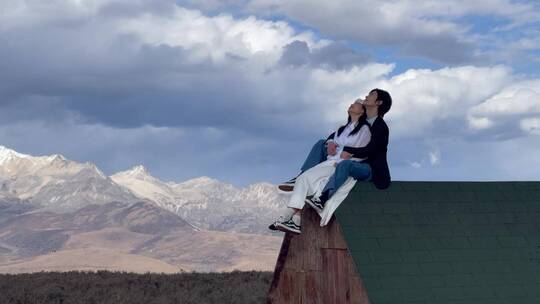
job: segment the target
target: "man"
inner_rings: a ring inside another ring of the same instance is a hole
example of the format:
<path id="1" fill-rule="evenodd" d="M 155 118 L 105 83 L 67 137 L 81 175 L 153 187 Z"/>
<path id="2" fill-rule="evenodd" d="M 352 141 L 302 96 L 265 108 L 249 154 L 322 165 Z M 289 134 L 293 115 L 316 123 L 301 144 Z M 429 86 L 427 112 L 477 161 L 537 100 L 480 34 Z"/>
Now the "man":
<path id="1" fill-rule="evenodd" d="M 386 113 L 390 110 L 392 103 L 392 98 L 388 92 L 380 89 L 373 89 L 366 97 L 363 104 L 366 108 L 368 122 L 371 126 L 371 141 L 364 147 L 359 148 L 345 147 L 342 153 L 342 158 L 349 159 L 352 157 L 361 158 L 367 158 L 367 160 L 361 162 L 357 162 L 349 160 L 344 160 L 337 165 L 336 170 L 326 185 L 320 197 L 306 199 L 306 203 L 319 211 L 323 209 L 326 202 L 337 190 L 346 181 L 349 176 L 361 181 L 366 181 L 371 180 L 378 189 L 385 189 L 389 187 L 391 179 L 387 162 L 387 149 L 389 138 L 389 129 L 383 118 Z"/>

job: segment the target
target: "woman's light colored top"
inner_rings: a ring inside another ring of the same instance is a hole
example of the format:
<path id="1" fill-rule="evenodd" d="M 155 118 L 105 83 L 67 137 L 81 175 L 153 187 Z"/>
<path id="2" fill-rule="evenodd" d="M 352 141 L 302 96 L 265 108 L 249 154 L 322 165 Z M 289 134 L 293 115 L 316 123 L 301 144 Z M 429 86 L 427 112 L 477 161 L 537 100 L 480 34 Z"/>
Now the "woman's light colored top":
<path id="1" fill-rule="evenodd" d="M 338 136 L 338 131 L 335 132 L 334 139 L 328 141 L 332 141 L 338 145 L 336 151 L 338 152 L 334 155 L 328 155 L 327 160 L 333 160 L 337 162 L 341 162 L 341 154 L 345 146 L 353 147 L 357 148 L 366 146 L 369 142 L 371 138 L 371 133 L 368 125 L 363 125 L 357 133 L 353 135 L 349 136 L 349 135 L 354 129 L 359 122 L 354 123 L 350 122 L 345 128 L 342 133 Z M 354 158 L 354 157 L 350 160 L 361 161 L 366 158 Z"/>

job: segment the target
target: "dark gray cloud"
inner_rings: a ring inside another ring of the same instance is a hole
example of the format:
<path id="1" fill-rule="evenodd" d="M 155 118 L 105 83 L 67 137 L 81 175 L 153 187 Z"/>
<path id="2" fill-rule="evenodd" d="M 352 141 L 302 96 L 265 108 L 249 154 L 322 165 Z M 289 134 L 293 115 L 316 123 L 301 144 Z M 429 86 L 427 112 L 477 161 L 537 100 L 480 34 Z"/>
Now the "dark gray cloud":
<path id="1" fill-rule="evenodd" d="M 309 47 L 305 42 L 296 40 L 289 44 L 284 47 L 283 53 L 280 59 L 280 64 L 287 66 L 294 66 L 292 67 L 304 66 L 310 63 L 310 59 L 311 53 Z"/>
<path id="2" fill-rule="evenodd" d="M 419 37 L 410 41 L 405 41 L 400 44 L 401 52 L 406 55 L 427 58 L 440 63 L 453 65 L 457 65 L 485 61 L 485 59 L 476 56 L 475 51 L 478 46 L 471 42 L 462 41 L 453 35 L 449 34 L 443 34 L 433 37 Z"/>
<path id="3" fill-rule="evenodd" d="M 188 8 L 201 10 L 211 14 L 219 13 L 228 12 L 228 13 L 241 12 L 245 11 L 247 5 L 249 4 L 250 0 L 175 0 L 177 4 Z"/>
<path id="4" fill-rule="evenodd" d="M 191 52 L 181 47 L 145 44 L 133 35 L 112 35 L 105 31 L 107 27 L 90 23 L 71 29 L 54 25 L 0 32 L 0 40 L 9 42 L 0 45 L 0 56 L 2 61 L 0 115 L 4 118 L 1 123 L 34 119 L 55 121 L 65 119 L 66 115 L 85 123 L 104 124 L 121 128 L 133 128 L 144 125 L 179 127 L 200 127 L 207 126 L 226 129 L 238 129 L 265 134 L 283 133 L 285 137 L 291 134 L 284 131 L 295 127 L 305 132 L 317 122 L 298 125 L 298 121 L 319 108 L 302 109 L 297 101 L 301 99 L 302 92 L 288 89 L 297 86 L 294 82 L 275 82 L 281 72 L 274 69 L 274 75 L 255 73 L 247 60 L 231 56 L 225 64 L 216 65 L 209 59 L 194 63 L 189 60 Z M 291 111 L 298 115 L 290 115 Z"/>
<path id="5" fill-rule="evenodd" d="M 321 106 L 311 103 L 308 108 L 301 88 L 309 75 L 302 71 L 293 72 L 278 68 L 263 74 L 253 67 L 258 62 L 236 56 L 228 56 L 224 62 L 217 64 L 209 58 L 192 62 L 192 50 L 163 44 L 145 44 L 139 36 L 115 33 L 113 23 L 117 16 L 138 15 L 142 8 L 122 10 L 120 3 L 103 8 L 93 19 L 73 19 L 68 22 L 55 21 L 36 27 L 22 27 L 0 31 L 0 58 L 0 144 L 26 154 L 41 155 L 60 153 L 75 161 L 96 163 L 107 175 L 143 163 L 155 175 L 162 179 L 179 181 L 205 175 L 241 185 L 259 181 L 279 182 L 284 171 L 294 175 L 302 156 L 302 151 L 319 137 L 326 136 L 330 127 L 321 118 Z"/>
<path id="6" fill-rule="evenodd" d="M 320 67 L 328 69 L 345 69 L 353 66 L 367 63 L 369 59 L 369 55 L 355 51 L 347 46 L 344 42 L 333 42 L 330 44 L 319 49 L 310 50 L 308 44 L 304 41 L 300 41 L 296 40 L 285 46 L 282 56 L 279 63 L 285 66 L 291 66 L 295 67 L 306 66 L 316 68 Z"/>
<path id="7" fill-rule="evenodd" d="M 403 55 L 412 55 L 438 62 L 446 64 L 456 64 L 473 62 L 475 60 L 474 53 L 478 46 L 471 42 L 467 42 L 455 32 L 425 33 L 414 30 L 415 24 L 403 24 L 403 26 L 398 28 L 388 28 L 377 19 L 375 15 L 365 11 L 366 16 L 357 16 L 339 15 L 332 18 L 321 15 L 305 15 L 295 14 L 294 16 L 311 26 L 317 28 L 325 35 L 334 39 L 347 40 L 369 45 L 373 47 L 386 47 L 390 46 L 394 48 Z M 337 24 L 331 20 L 345 20 Z"/>

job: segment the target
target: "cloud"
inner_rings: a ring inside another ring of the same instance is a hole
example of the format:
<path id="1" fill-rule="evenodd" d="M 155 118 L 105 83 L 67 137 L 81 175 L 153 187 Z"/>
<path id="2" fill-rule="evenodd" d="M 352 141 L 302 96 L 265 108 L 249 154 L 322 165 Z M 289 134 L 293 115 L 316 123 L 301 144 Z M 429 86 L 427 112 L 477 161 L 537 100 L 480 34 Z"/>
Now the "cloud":
<path id="1" fill-rule="evenodd" d="M 420 57 L 447 64 L 468 63 L 485 61 L 484 56 L 486 46 L 483 41 L 488 37 L 500 42 L 499 47 L 505 47 L 501 42 L 509 43 L 500 34 L 504 31 L 534 27 L 540 20 L 540 8 L 532 2 L 520 2 L 507 0 L 485 1 L 480 0 L 466 1 L 462 0 L 442 1 L 389 1 L 362 0 L 322 1 L 303 0 L 297 1 L 279 1 L 253 0 L 247 5 L 249 12 L 255 12 L 264 15 L 284 15 L 291 19 L 317 29 L 326 36 L 334 39 L 354 41 L 368 45 L 391 46 L 398 48 L 401 53 Z M 495 24 L 506 24 L 502 26 L 493 26 L 486 32 L 477 32 L 474 28 L 475 22 L 465 19 L 476 17 L 493 17 Z"/>
<path id="2" fill-rule="evenodd" d="M 229 57 L 248 58 L 256 56 L 258 60 L 272 64 L 280 57 L 282 47 L 290 42 L 299 40 L 309 44 L 314 44 L 312 34 L 305 32 L 296 34 L 293 28 L 283 21 L 269 21 L 258 19 L 253 16 L 241 19 L 235 18 L 230 15 L 222 14 L 212 17 L 206 16 L 199 11 L 176 7 L 169 15 L 165 16 L 145 13 L 138 17 L 125 20 L 119 20 L 117 27 L 120 33 L 136 34 L 143 42 L 153 45 L 165 44 L 172 47 L 181 47 L 190 51 L 192 62 L 200 62 L 209 58 L 214 62 L 223 62 Z"/>
<path id="3" fill-rule="evenodd" d="M 532 134 L 540 135 L 540 117 L 536 117 L 534 118 L 526 118 L 521 120 L 520 122 L 520 126 L 523 131 Z"/>
<path id="4" fill-rule="evenodd" d="M 57 119 L 70 112 L 84 123 L 101 123 L 116 127 L 131 128 L 148 124 L 160 127 L 177 126 L 247 129 L 272 135 L 293 128 L 313 134 L 343 120 L 343 107 L 375 86 L 388 89 L 396 101 L 388 116 L 398 136 L 425 136 L 430 128 L 444 134 L 462 134 L 467 131 L 467 120 L 478 129 L 488 126 L 492 118 L 469 113 L 469 109 L 487 100 L 514 81 L 512 71 L 504 66 L 483 67 L 467 66 L 437 69 L 411 69 L 401 74 L 390 77 L 395 64 L 369 63 L 365 55 L 354 51 L 341 42 L 316 40 L 311 32 L 298 32 L 285 22 L 260 20 L 254 17 L 238 18 L 223 13 L 213 17 L 162 1 L 150 9 L 139 2 L 129 6 L 125 1 L 97 1 L 87 5 L 71 2 L 56 10 L 36 6 L 17 11 L 18 16 L 33 20 L 35 27 L 13 30 L 23 25 L 16 23 L 0 34 L 8 41 L 19 41 L 1 46 L 0 53 L 7 62 L 5 72 L 1 75 L 4 103 L 25 100 L 31 109 L 47 106 L 55 111 L 31 111 L 19 116 Z M 75 29 L 63 26 L 62 19 L 79 20 Z M 343 10 L 333 4 L 328 4 L 329 13 Z M 359 9 L 357 5 L 350 5 L 349 10 Z M 321 117 L 322 121 L 314 121 L 311 117 Z M 403 10 L 410 11 L 410 7 L 404 4 Z M 419 14 L 428 10 L 422 6 Z M 299 120 L 307 122 L 298 127 Z M 452 12 L 457 16 L 465 12 Z"/>
<path id="5" fill-rule="evenodd" d="M 395 178 L 458 177 L 474 167 L 477 171 L 469 177 L 503 176 L 503 170 L 493 165 L 502 159 L 492 154 L 500 143 L 509 153 L 520 144 L 534 142 L 538 135 L 538 79 L 524 77 L 507 65 L 476 66 L 466 65 L 452 67 L 395 71 L 401 62 L 373 62 L 363 49 L 336 33 L 335 40 L 319 38 L 312 30 L 294 28 L 286 19 L 278 21 L 257 16 L 226 13 L 207 14 L 194 8 L 181 7 L 169 1 L 73 1 L 31 2 L 10 1 L 7 15 L 0 22 L 0 57 L 3 61 L 0 76 L 0 140 L 2 144 L 28 154 L 61 153 L 78 161 L 94 161 L 108 174 L 142 163 L 162 178 L 178 180 L 205 175 L 240 183 L 266 180 L 278 183 L 284 175 L 294 174 L 312 144 L 346 121 L 346 109 L 351 102 L 376 87 L 388 90 L 394 98 L 393 107 L 386 117 L 391 129 L 390 157 Z M 439 16 L 425 22 L 435 22 L 433 28 L 420 28 L 415 36 L 407 36 L 405 27 L 414 25 L 427 9 L 422 7 L 418 14 L 373 20 L 373 33 L 398 30 L 392 35 L 420 39 L 436 38 L 449 32 L 458 42 L 464 30 L 450 19 Z M 328 3 L 329 16 L 342 14 L 341 8 Z M 343 25 L 358 28 L 357 21 L 344 18 Z M 473 148 L 482 156 L 472 157 L 466 152 Z M 352 4 L 350 15 L 360 8 Z M 533 155 L 534 149 L 527 148 L 526 155 Z M 481 166 L 492 168 L 483 173 Z M 526 176 L 535 176 L 531 168 Z M 399 39 L 380 43 L 397 43 Z M 452 16 L 462 16 L 458 10 Z M 508 176 L 517 176 L 516 170 Z"/>
<path id="6" fill-rule="evenodd" d="M 9 119 L 63 119 L 65 112 L 72 113 L 84 123 L 101 123 L 117 127 L 132 128 L 147 124 L 158 126 L 212 126 L 218 128 L 246 128 L 261 132 L 265 129 L 286 128 L 295 123 L 287 114 L 298 106 L 293 102 L 302 92 L 295 93 L 289 89 L 308 76 L 271 69 L 281 57 L 283 47 L 293 41 L 302 41 L 316 48 L 318 42 L 310 40 L 311 34 L 307 32 L 298 33 L 284 22 L 264 21 L 253 17 L 237 18 L 225 14 L 212 17 L 160 1 L 151 10 L 142 2 L 110 1 L 89 2 L 85 5 L 74 1 L 42 4 L 13 2 L 2 24 L 1 39 L 10 42 L 0 46 L 0 53 L 5 63 L 0 78 L 3 108 L 16 103 L 26 103 L 30 110 L 23 114 L 10 115 Z M 45 107 L 53 110 L 43 111 L 36 110 Z M 30 27 L 20 20 L 28 20 Z M 287 81 L 291 85 L 284 85 L 280 81 Z M 165 13 L 163 7 L 170 8 Z"/>
<path id="7" fill-rule="evenodd" d="M 441 156 L 440 150 L 439 152 L 438 150 L 436 151 L 429 152 L 429 156 L 430 164 L 433 166 L 440 164 Z"/>
<path id="8" fill-rule="evenodd" d="M 524 81 L 517 81 L 509 85 L 499 92 L 481 103 L 469 109 L 468 116 L 469 126 L 481 134 L 495 134 L 499 136 L 521 136 L 530 133 L 536 133 L 535 122 L 540 115 L 540 84 L 540 80 L 528 80 Z"/>
<path id="9" fill-rule="evenodd" d="M 401 46 L 405 52 L 415 53 L 445 62 L 461 62 L 469 58 L 471 47 L 467 42 L 460 38 L 460 34 L 464 31 L 458 25 L 442 20 L 427 19 L 407 12 L 412 10 L 412 5 L 394 4 L 390 2 L 360 1 L 329 2 L 317 1 L 300 1 L 288 2 L 282 1 L 279 6 L 278 11 L 294 19 L 319 29 L 323 34 L 336 39 L 352 40 L 363 43 L 383 45 L 395 44 Z"/>
<path id="10" fill-rule="evenodd" d="M 418 169 L 422 167 L 421 163 L 414 161 L 416 162 L 410 162 L 410 166 L 413 168 Z"/>
<path id="11" fill-rule="evenodd" d="M 85 124 L 103 124 L 119 128 L 135 128 L 146 125 L 161 127 L 210 127 L 224 129 L 248 130 L 261 136 L 301 136 L 325 131 L 337 121 L 342 122 L 345 110 L 337 107 L 349 102 L 382 71 L 387 74 L 389 65 L 367 63 L 365 55 L 355 52 L 343 43 L 315 39 L 310 32 L 295 30 L 285 22 L 260 20 L 254 17 L 237 18 L 224 14 L 211 17 L 196 11 L 160 2 L 150 10 L 139 1 L 132 5 L 124 1 L 99 1 L 87 6 L 75 3 L 57 4 L 60 8 L 54 11 L 52 4 L 17 7 L 12 14 L 32 21 L 31 28 L 19 22 L 5 22 L 6 30 L 0 33 L 5 40 L 14 42 L 0 46 L 0 52 L 6 63 L 4 72 L 0 76 L 1 90 L 5 103 L 25 102 L 30 110 L 24 114 L 8 115 L 8 120 L 63 120 L 68 116 Z M 309 49 L 309 65 L 292 67 L 278 64 L 279 60 L 286 58 L 283 53 L 292 42 L 302 44 Z M 62 20 L 71 20 L 77 27 L 67 26 Z M 345 95 L 338 90 L 348 90 Z"/>
<path id="12" fill-rule="evenodd" d="M 469 132 L 467 128 L 466 117 L 469 109 L 481 103 L 504 88 L 514 80 L 511 70 L 503 66 L 484 67 L 464 66 L 453 68 L 446 68 L 434 70 L 426 69 L 412 69 L 379 82 L 374 85 L 387 89 L 392 95 L 394 102 L 391 110 L 387 115 L 396 135 L 406 137 L 424 137 L 433 134 L 440 136 L 462 136 Z"/>
<path id="13" fill-rule="evenodd" d="M 313 68 L 344 69 L 363 64 L 368 63 L 369 55 L 355 51 L 348 47 L 347 47 L 345 43 L 333 42 L 315 49 L 311 50 L 305 41 L 296 40 L 285 46 L 281 57 L 278 63 L 284 66 L 300 67 L 301 66 L 309 66 Z"/>

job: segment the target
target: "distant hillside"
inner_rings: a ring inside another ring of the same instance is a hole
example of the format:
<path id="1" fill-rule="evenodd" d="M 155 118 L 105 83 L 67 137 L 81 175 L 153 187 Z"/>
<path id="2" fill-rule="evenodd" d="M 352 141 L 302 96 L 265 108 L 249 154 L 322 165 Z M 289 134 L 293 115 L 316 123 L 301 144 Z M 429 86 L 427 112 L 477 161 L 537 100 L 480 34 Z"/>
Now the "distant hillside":
<path id="1" fill-rule="evenodd" d="M 0 202 L 0 273 L 13 273 L 46 271 L 93 270 L 105 270 L 126 271 L 142 273 L 149 271 L 171 273 L 181 271 L 271 270 L 275 263 L 281 240 L 279 236 L 271 236 L 201 230 L 194 229 L 190 224 L 174 214 L 149 203 L 141 202 L 133 204 L 111 203 L 100 205 L 90 205 L 75 212 L 58 214 L 50 212 L 32 212 L 23 204 L 8 204 Z"/>

